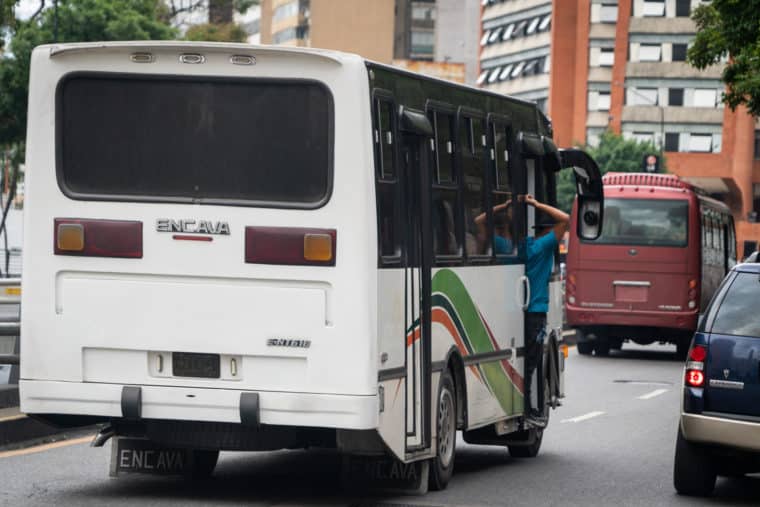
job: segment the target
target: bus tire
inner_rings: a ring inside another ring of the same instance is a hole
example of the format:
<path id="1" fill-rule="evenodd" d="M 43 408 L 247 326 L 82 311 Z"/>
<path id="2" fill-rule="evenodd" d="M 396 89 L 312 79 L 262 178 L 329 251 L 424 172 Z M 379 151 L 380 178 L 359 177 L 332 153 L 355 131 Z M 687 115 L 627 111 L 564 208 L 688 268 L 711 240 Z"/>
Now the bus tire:
<path id="1" fill-rule="evenodd" d="M 445 489 L 453 473 L 455 457 L 457 414 L 457 404 L 456 391 L 450 370 L 446 369 L 442 374 L 436 399 L 436 456 L 430 462 L 429 486 L 431 490 L 441 490 Z"/>
<path id="2" fill-rule="evenodd" d="M 577 344 L 577 349 L 580 355 L 591 355 L 594 350 L 594 343 L 589 341 L 579 341 Z"/>
<path id="3" fill-rule="evenodd" d="M 610 343 L 607 337 L 597 335 L 594 348 L 596 356 L 608 356 L 611 348 Z"/>
<path id="4" fill-rule="evenodd" d="M 679 427 L 676 445 L 673 477 L 675 490 L 681 495 L 696 496 L 708 496 L 713 492 L 717 476 L 716 470 L 710 457 L 704 449 L 686 440 Z"/>
<path id="5" fill-rule="evenodd" d="M 191 466 L 188 475 L 188 479 L 205 479 L 211 476 L 216 466 L 219 455 L 219 450 L 196 450 L 189 451 L 192 457 Z"/>
<path id="6" fill-rule="evenodd" d="M 690 336 L 687 338 L 678 338 L 676 342 L 676 360 L 686 360 L 690 346 L 691 342 L 691 338 Z"/>

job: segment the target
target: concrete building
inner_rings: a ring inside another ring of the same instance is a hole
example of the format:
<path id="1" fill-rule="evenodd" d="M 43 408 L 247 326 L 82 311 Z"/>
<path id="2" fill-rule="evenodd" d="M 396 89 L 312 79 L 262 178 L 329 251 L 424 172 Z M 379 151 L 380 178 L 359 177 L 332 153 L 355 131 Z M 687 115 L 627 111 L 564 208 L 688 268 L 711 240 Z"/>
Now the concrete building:
<path id="1" fill-rule="evenodd" d="M 375 61 L 391 64 L 436 76 L 463 82 L 469 77 L 473 83 L 477 70 L 478 38 L 480 7 L 477 1 L 437 0 L 261 0 L 261 42 L 265 44 L 281 44 L 332 49 L 356 53 Z"/>
<path id="2" fill-rule="evenodd" d="M 731 206 L 736 221 L 740 256 L 746 241 L 760 241 L 760 224 L 755 222 L 760 209 L 760 125 L 741 108 L 733 113 L 721 103 L 721 64 L 701 71 L 686 63 L 686 50 L 696 34 L 696 26 L 689 16 L 691 9 L 700 4 L 697 0 L 482 0 L 482 29 L 479 84 L 487 88 L 544 103 L 553 123 L 556 140 L 562 147 L 584 142 L 594 145 L 607 128 L 630 138 L 651 141 L 665 152 L 668 170 L 704 188 Z"/>

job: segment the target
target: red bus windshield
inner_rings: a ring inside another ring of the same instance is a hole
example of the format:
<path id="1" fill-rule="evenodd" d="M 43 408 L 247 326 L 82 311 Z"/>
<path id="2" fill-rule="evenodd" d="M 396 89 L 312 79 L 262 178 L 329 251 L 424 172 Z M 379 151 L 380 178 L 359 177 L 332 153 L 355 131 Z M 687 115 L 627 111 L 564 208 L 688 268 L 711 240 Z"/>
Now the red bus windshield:
<path id="1" fill-rule="evenodd" d="M 688 239 L 687 235 L 688 209 L 689 204 L 688 200 L 635 199 L 625 199 L 605 198 L 604 212 L 603 233 L 594 243 L 600 244 L 662 246 L 669 247 L 686 247 Z"/>

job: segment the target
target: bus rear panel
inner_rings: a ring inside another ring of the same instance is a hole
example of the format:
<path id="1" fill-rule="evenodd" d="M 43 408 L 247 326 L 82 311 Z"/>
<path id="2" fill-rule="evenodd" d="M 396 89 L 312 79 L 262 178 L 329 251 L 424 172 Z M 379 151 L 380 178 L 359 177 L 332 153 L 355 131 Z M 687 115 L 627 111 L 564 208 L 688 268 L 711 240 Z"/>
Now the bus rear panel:
<path id="1" fill-rule="evenodd" d="M 375 291 L 373 235 L 364 227 L 375 214 L 370 201 L 356 198 L 371 191 L 372 149 L 369 130 L 359 131 L 346 118 L 364 115 L 370 125 L 368 91 L 356 81 L 367 74 L 359 57 L 333 57 L 290 50 L 257 49 L 255 65 L 238 65 L 251 49 L 209 45 L 199 46 L 121 44 L 37 48 L 32 57 L 25 226 L 22 333 L 21 370 L 21 409 L 63 422 L 67 415 L 102 420 L 130 415 L 150 420 L 286 425 L 290 427 L 368 429 L 377 427 L 375 345 L 371 309 Z M 202 53 L 203 65 L 191 65 L 185 55 Z"/>
<path id="2" fill-rule="evenodd" d="M 604 232 L 596 242 L 579 241 L 572 224 L 567 259 L 566 313 L 568 324 L 578 330 L 582 342 L 593 342 L 598 352 L 607 352 L 610 346 L 617 347 L 626 339 L 645 345 L 657 341 L 677 344 L 680 351 L 687 346 L 697 325 L 698 315 L 717 286 L 714 279 L 719 264 L 729 265 L 733 230 L 726 206 L 700 194 L 699 190 L 673 176 L 630 173 L 608 173 L 604 178 L 605 197 Z M 572 215 L 573 225 L 578 220 L 575 209 Z"/>

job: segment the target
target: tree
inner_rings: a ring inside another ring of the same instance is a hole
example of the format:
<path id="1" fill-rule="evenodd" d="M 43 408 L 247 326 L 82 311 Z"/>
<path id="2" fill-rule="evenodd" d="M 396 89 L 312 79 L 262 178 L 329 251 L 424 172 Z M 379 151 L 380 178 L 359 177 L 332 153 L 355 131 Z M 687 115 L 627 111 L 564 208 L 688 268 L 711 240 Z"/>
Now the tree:
<path id="1" fill-rule="evenodd" d="M 246 42 L 248 35 L 242 26 L 234 22 L 233 17 L 235 11 L 244 14 L 251 6 L 259 4 L 259 0 L 208 0 L 208 23 L 191 26 L 186 33 L 186 39 L 194 41 L 233 42 Z"/>
<path id="2" fill-rule="evenodd" d="M 162 0 L 60 0 L 58 6 L 58 42 L 73 42 L 125 40 L 170 39 L 176 36 L 177 31 L 168 25 L 166 7 Z M 9 46 L 10 54 L 0 58 L 0 149 L 22 145 L 26 135 L 26 124 L 29 66 L 32 51 L 37 45 L 53 42 L 54 14 L 52 9 L 44 9 L 26 21 L 16 20 Z"/>
<path id="3" fill-rule="evenodd" d="M 642 163 L 646 155 L 660 153 L 652 142 L 641 142 L 634 139 L 626 139 L 610 130 L 601 135 L 598 147 L 585 146 L 586 150 L 599 165 L 602 175 L 609 171 L 620 172 L 642 172 Z M 572 171 L 566 170 L 559 173 L 557 179 L 557 196 L 558 206 L 563 210 L 569 213 L 576 193 L 574 178 Z M 661 161 L 661 171 L 665 170 L 664 156 Z"/>
<path id="4" fill-rule="evenodd" d="M 726 57 L 730 57 L 722 72 L 722 80 L 728 88 L 721 99 L 733 110 L 744 103 L 754 117 L 760 115 L 760 0 L 714 0 L 708 4 L 702 4 L 693 10 L 692 18 L 696 23 L 698 30 L 693 44 L 687 54 L 687 62 L 699 69 L 721 63 Z"/>

